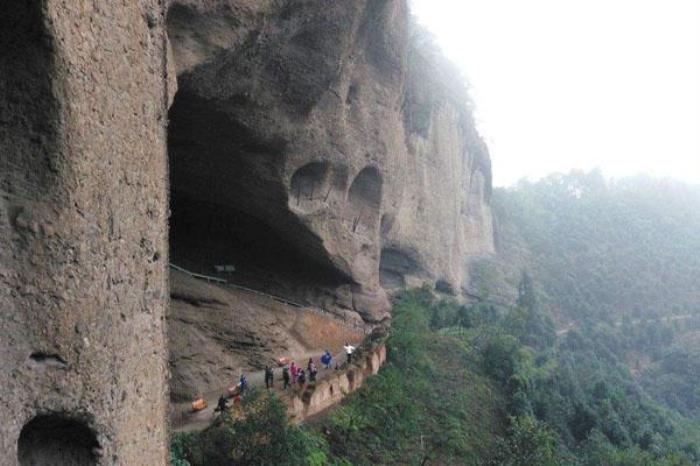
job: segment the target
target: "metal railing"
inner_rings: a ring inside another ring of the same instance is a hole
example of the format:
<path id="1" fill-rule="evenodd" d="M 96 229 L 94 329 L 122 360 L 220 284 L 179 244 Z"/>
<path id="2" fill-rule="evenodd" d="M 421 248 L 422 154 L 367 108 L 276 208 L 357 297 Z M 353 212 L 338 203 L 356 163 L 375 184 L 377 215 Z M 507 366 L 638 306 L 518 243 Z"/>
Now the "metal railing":
<path id="1" fill-rule="evenodd" d="M 217 277 L 210 276 L 189 271 L 172 263 L 168 263 L 170 267 L 181 272 L 189 275 L 195 278 L 201 279 L 210 282 L 220 283 L 223 284 L 228 284 L 227 280 Z"/>
<path id="2" fill-rule="evenodd" d="M 231 283 L 227 283 L 226 286 L 232 288 L 248 292 L 250 293 L 267 297 L 283 304 L 298 308 L 303 308 L 310 307 L 299 303 L 291 301 L 281 297 L 243 286 Z M 329 312 L 324 309 L 318 308 L 322 312 Z"/>
<path id="3" fill-rule="evenodd" d="M 323 314 L 327 314 L 334 317 L 340 325 L 353 330 L 360 331 L 364 334 L 368 333 L 366 326 L 357 325 L 355 322 L 351 324 L 339 318 L 334 314 L 327 310 L 321 307 L 306 305 L 289 300 L 285 298 L 229 282 L 225 279 L 220 278 L 197 273 L 188 270 L 173 263 L 168 263 L 171 268 L 195 278 L 223 285 L 227 287 L 247 292 L 253 294 L 269 298 L 285 305 L 299 309 L 304 309 Z"/>

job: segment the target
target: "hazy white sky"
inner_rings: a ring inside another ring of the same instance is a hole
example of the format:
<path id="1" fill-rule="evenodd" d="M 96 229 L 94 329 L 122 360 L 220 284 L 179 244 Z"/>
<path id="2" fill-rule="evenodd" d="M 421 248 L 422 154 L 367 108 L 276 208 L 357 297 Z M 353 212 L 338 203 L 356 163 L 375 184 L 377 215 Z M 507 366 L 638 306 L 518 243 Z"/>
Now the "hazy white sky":
<path id="1" fill-rule="evenodd" d="M 495 185 L 509 184 L 524 176 L 536 178 L 554 171 L 600 167 L 606 176 L 617 177 L 644 172 L 660 176 L 671 176 L 695 183 L 700 182 L 700 0 L 412 0 L 413 10 L 419 21 L 434 33 L 447 56 L 460 66 L 471 83 L 481 131 L 489 144 L 494 166 Z"/>

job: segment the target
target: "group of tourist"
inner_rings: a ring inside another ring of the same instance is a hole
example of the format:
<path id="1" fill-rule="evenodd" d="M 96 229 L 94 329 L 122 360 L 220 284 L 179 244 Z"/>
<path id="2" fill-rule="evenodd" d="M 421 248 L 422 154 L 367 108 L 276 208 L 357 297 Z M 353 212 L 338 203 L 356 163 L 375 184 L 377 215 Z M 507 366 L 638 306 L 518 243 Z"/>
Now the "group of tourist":
<path id="1" fill-rule="evenodd" d="M 307 365 L 305 369 L 296 365 L 295 360 L 289 364 L 285 364 L 282 369 L 283 390 L 296 385 L 303 387 L 307 381 L 311 382 L 315 382 L 318 374 L 318 369 L 313 358 L 309 358 Z M 239 400 L 248 388 L 249 384 L 245 375 L 242 374 L 237 385 L 236 395 L 233 401 Z M 264 372 L 264 379 L 266 388 L 271 389 L 274 385 L 274 373 L 272 368 L 266 364 Z M 325 370 L 330 369 L 333 361 L 333 356 L 329 350 L 325 350 L 319 359 Z M 355 351 L 355 347 L 346 342 L 343 348 L 346 355 L 346 362 L 349 366 L 352 360 L 352 355 Z M 215 411 L 226 411 L 228 407 L 226 403 L 227 399 L 225 395 L 222 395 L 219 400 Z M 336 364 L 335 368 L 337 371 L 340 367 Z"/>
<path id="2" fill-rule="evenodd" d="M 296 385 L 303 386 L 307 381 L 312 382 L 316 381 L 318 370 L 313 358 L 309 358 L 306 369 L 297 366 L 295 360 L 289 364 L 285 364 L 282 369 L 283 390 Z M 271 366 L 265 366 L 265 385 L 267 389 L 273 388 L 274 380 L 274 374 Z M 325 350 L 320 358 L 320 362 L 326 370 L 331 368 L 333 357 L 329 350 Z M 346 354 L 347 363 L 350 364 L 355 347 L 346 342 L 343 348 Z M 334 368 L 339 369 L 338 364 Z"/>
<path id="3" fill-rule="evenodd" d="M 228 407 L 227 402 L 228 398 L 233 398 L 234 405 L 240 403 L 242 397 L 249 388 L 249 384 L 247 379 L 245 375 L 241 374 L 239 381 L 234 390 L 229 389 L 229 396 L 223 394 L 218 398 L 217 406 L 214 411 L 215 413 L 219 412 L 223 413 L 228 411 L 229 405 Z"/>
<path id="4" fill-rule="evenodd" d="M 318 372 L 318 370 L 313 358 L 309 358 L 306 369 L 297 366 L 293 360 L 290 365 L 284 365 L 282 370 L 283 386 L 285 390 L 289 387 L 295 384 L 302 386 L 306 383 L 308 377 L 308 382 L 315 382 Z M 321 357 L 321 360 L 332 358 L 329 351 L 327 349 Z M 272 379 L 270 379 L 270 385 L 267 384 L 267 376 L 266 378 L 266 387 L 271 388 Z"/>

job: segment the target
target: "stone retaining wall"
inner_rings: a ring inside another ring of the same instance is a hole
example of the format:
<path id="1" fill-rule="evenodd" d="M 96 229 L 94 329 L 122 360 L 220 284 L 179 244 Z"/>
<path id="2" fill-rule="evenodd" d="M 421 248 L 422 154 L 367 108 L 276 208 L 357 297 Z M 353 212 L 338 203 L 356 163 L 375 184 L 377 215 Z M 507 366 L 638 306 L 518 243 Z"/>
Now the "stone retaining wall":
<path id="1" fill-rule="evenodd" d="M 387 351 L 384 342 L 380 341 L 371 345 L 368 349 L 358 349 L 358 358 L 350 367 L 314 384 L 309 384 L 304 391 L 293 395 L 289 403 L 289 413 L 293 421 L 299 423 L 315 415 L 340 402 L 348 394 L 360 388 L 368 377 L 377 374 L 380 368 L 385 363 Z"/>

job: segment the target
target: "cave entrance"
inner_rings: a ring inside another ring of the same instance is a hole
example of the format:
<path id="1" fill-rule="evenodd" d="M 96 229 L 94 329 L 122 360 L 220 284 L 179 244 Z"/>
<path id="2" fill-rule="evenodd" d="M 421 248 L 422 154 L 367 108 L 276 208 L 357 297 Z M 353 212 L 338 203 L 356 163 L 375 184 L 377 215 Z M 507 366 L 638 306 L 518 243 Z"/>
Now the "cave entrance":
<path id="1" fill-rule="evenodd" d="M 169 111 L 168 142 L 171 196 L 170 239 L 170 257 L 172 263 L 195 273 L 218 277 L 232 283 L 279 296 L 304 304 L 312 304 L 317 290 L 337 287 L 350 281 L 330 259 L 321 238 L 311 232 L 298 216 L 316 210 L 338 191 L 336 176 L 326 161 L 314 161 L 299 167 L 290 178 L 287 173 L 286 160 L 287 141 L 269 132 L 267 116 L 251 120 L 251 112 L 244 109 L 247 97 L 232 90 L 233 95 L 224 94 L 235 85 L 225 80 L 234 80 L 233 72 L 224 73 L 217 67 L 221 60 L 203 60 L 193 66 L 191 50 L 207 51 L 198 25 L 210 20 L 195 9 L 182 5 L 173 5 L 168 13 L 167 24 L 177 75 L 178 89 Z M 235 271 L 220 273 L 222 266 L 232 265 Z M 221 77 L 211 82 L 208 77 L 214 74 Z"/>
<path id="2" fill-rule="evenodd" d="M 96 452 L 100 449 L 95 433 L 84 423 L 58 415 L 42 415 L 33 419 L 25 425 L 21 432 L 18 442 L 18 461 L 21 466 L 89 466 L 98 464 Z"/>
<path id="3" fill-rule="evenodd" d="M 216 109 L 188 88 L 191 83 L 182 81 L 169 112 L 168 147 L 171 192 L 170 253 L 171 263 L 196 273 L 223 278 L 230 282 L 304 303 L 310 288 L 332 288 L 348 281 L 329 260 L 321 239 L 310 233 L 294 211 L 311 211 L 324 202 L 331 185 L 327 164 L 320 162 L 309 164 L 299 170 L 288 188 L 282 169 L 283 148 L 261 140 L 237 122 L 235 116 Z M 220 274 L 218 265 L 233 265 L 236 272 Z"/>

